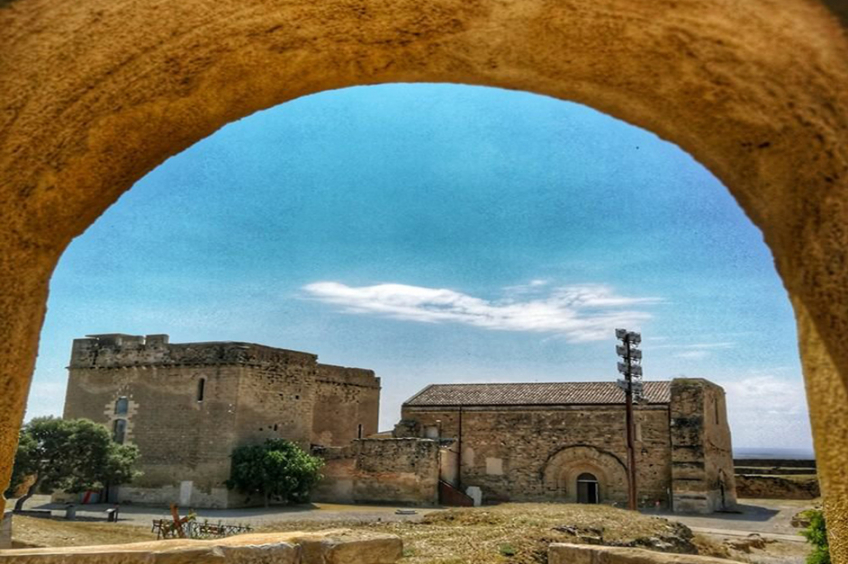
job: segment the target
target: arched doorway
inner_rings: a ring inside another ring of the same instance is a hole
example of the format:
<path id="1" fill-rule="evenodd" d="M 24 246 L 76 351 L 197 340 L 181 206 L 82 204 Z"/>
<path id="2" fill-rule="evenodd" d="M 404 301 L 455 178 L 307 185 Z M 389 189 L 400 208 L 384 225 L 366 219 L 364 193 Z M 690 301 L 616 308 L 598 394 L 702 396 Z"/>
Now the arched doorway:
<path id="1" fill-rule="evenodd" d="M 579 6 L 533 0 L 514 2 L 437 0 L 423 4 L 414 0 L 263 3 L 221 0 L 212 14 L 204 2 L 163 3 L 150 0 L 85 0 L 71 6 L 43 0 L 16 0 L 0 12 L 1 91 L 14 93 L 0 100 L 0 197 L 0 358 L 0 482 L 7 483 L 35 359 L 51 273 L 66 245 L 148 170 L 229 122 L 306 94 L 345 86 L 391 82 L 456 82 L 525 90 L 586 104 L 654 132 L 680 145 L 722 180 L 764 234 L 795 310 L 818 455 L 831 532 L 848 532 L 848 342 L 842 337 L 848 330 L 848 208 L 844 204 L 848 176 L 848 40 L 835 17 L 813 0 L 751 1 L 728 8 L 724 0 L 684 3 L 669 0 L 636 5 L 628 0 L 611 0 Z M 848 545 L 833 542 L 833 553 L 848 560 Z"/>
<path id="2" fill-rule="evenodd" d="M 564 447 L 553 453 L 545 463 L 540 472 L 546 497 L 552 501 L 560 501 L 575 503 L 624 502 L 627 498 L 627 477 L 625 465 L 617 456 L 593 446 L 580 444 Z"/>
<path id="3" fill-rule="evenodd" d="M 597 479 L 592 473 L 582 473 L 577 478 L 576 484 L 577 496 L 577 502 L 583 504 L 596 504 L 600 503 L 600 487 Z"/>

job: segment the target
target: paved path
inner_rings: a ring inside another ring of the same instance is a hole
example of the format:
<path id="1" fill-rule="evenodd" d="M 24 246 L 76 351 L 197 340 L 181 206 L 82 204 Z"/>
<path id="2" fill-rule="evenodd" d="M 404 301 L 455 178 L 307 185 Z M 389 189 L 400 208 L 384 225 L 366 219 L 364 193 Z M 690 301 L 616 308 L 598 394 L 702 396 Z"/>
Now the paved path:
<path id="1" fill-rule="evenodd" d="M 417 521 L 428 513 L 442 510 L 438 508 L 415 508 L 396 506 L 343 505 L 318 503 L 295 507 L 273 506 L 269 508 L 203 509 L 196 510 L 199 519 L 234 524 L 248 524 L 254 527 L 258 527 L 273 523 L 306 521 L 325 522 L 338 522 Z M 120 506 L 120 524 L 151 526 L 153 519 L 171 519 L 170 509 L 125 504 Z M 109 504 L 76 505 L 76 515 L 79 520 L 92 520 L 105 521 L 106 515 L 105 510 L 115 505 Z M 49 510 L 55 516 L 60 517 L 64 515 L 65 504 L 51 504 L 49 496 L 34 496 L 26 505 L 27 510 Z M 183 516 L 189 508 L 181 508 L 180 511 Z"/>
<path id="2" fill-rule="evenodd" d="M 709 529 L 735 531 L 745 534 L 753 532 L 794 536 L 800 531 L 791 525 L 792 518 L 797 512 L 814 506 L 813 500 L 777 500 L 755 499 L 740 499 L 738 505 L 738 512 L 730 513 L 717 513 L 705 515 L 695 514 L 674 514 L 667 512 L 642 511 L 647 515 L 656 515 L 681 522 L 694 530 L 699 529 Z"/>

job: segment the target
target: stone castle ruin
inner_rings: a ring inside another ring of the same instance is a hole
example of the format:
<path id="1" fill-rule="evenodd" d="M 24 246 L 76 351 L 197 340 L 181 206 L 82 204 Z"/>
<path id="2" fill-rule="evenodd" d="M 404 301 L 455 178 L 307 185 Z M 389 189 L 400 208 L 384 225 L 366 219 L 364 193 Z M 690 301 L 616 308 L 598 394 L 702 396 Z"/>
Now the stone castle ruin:
<path id="1" fill-rule="evenodd" d="M 73 341 L 64 417 L 85 417 L 109 426 L 116 441 L 138 445 L 142 478 L 106 493 L 110 501 L 207 507 L 236 507 L 258 503 L 224 486 L 230 474 L 230 454 L 235 447 L 274 438 L 287 438 L 325 459 L 324 478 L 313 494 L 314 500 L 347 503 L 391 502 L 412 504 L 471 503 L 466 491 L 487 501 L 557 501 L 624 505 L 627 495 L 624 394 L 613 382 L 569 382 L 537 384 L 469 384 L 428 386 L 403 404 L 401 420 L 392 433 L 378 433 L 380 381 L 372 371 L 320 364 L 313 354 L 236 342 L 169 344 L 167 335 L 106 334 Z M 636 407 L 636 456 L 639 503 L 682 511 L 709 512 L 733 507 L 736 498 L 730 436 L 723 388 L 700 378 L 645 383 L 645 400 Z"/>
<path id="2" fill-rule="evenodd" d="M 230 475 L 230 455 L 236 446 L 261 442 L 269 438 L 286 438 L 307 449 L 313 444 L 332 446 L 349 444 L 352 440 L 377 432 L 380 381 L 372 371 L 320 364 L 313 354 L 235 342 L 169 344 L 167 335 L 136 336 L 110 333 L 73 341 L 64 418 L 85 417 L 108 426 L 115 440 L 138 445 L 143 476 L 109 494 L 112 501 L 160 504 L 176 503 L 194 507 L 232 507 L 248 503 L 243 496 L 223 486 Z"/>

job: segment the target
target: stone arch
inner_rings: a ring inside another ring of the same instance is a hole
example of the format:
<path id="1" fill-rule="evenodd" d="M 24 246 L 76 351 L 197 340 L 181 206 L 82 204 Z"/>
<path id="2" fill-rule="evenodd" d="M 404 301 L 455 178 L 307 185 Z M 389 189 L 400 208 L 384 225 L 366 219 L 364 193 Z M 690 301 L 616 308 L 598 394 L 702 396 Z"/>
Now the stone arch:
<path id="1" fill-rule="evenodd" d="M 573 503 L 577 501 L 577 480 L 580 475 L 586 473 L 594 475 L 599 483 L 600 499 L 602 503 L 627 501 L 627 478 L 626 467 L 618 457 L 611 453 L 590 445 L 568 445 L 558 450 L 547 459 L 540 471 L 542 478 L 544 494 L 549 498 Z"/>
<path id="2" fill-rule="evenodd" d="M 71 3 L 46 0 L 7 0 L 0 12 L 0 171 L 0 359 L 0 483 L 7 481 L 35 359 L 50 275 L 64 248 L 140 177 L 167 158 L 238 118 L 303 95 L 346 86 L 393 82 L 449 82 L 519 89 L 583 103 L 649 130 L 680 145 L 721 179 L 764 235 L 795 310 L 814 431 L 834 553 L 848 561 L 848 489 L 848 321 L 848 38 L 836 17 L 817 0 L 705 0 L 700 2 L 608 0 L 580 3 L 539 0 L 331 0 L 323 1 L 217 0 L 213 6 L 201 0 L 165 3 L 154 0 L 83 0 Z"/>

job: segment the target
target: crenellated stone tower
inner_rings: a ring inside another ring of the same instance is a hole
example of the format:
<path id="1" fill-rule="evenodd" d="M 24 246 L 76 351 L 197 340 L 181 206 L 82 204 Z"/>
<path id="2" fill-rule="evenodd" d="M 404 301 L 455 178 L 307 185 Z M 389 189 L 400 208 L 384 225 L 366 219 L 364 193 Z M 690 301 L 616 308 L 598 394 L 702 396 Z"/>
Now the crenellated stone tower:
<path id="1" fill-rule="evenodd" d="M 237 342 L 169 344 L 167 335 L 139 336 L 107 333 L 73 341 L 64 418 L 84 417 L 107 425 L 116 441 L 136 444 L 141 452 L 140 467 L 144 474 L 132 484 L 108 493 L 112 501 L 165 504 L 177 501 L 182 505 L 196 507 L 232 507 L 245 504 L 244 496 L 227 490 L 223 483 L 230 475 L 230 454 L 235 447 L 277 437 L 291 440 L 308 449 L 310 445 L 339 446 L 349 444 L 351 440 L 377 432 L 380 381 L 372 371 L 320 364 L 314 354 Z"/>

